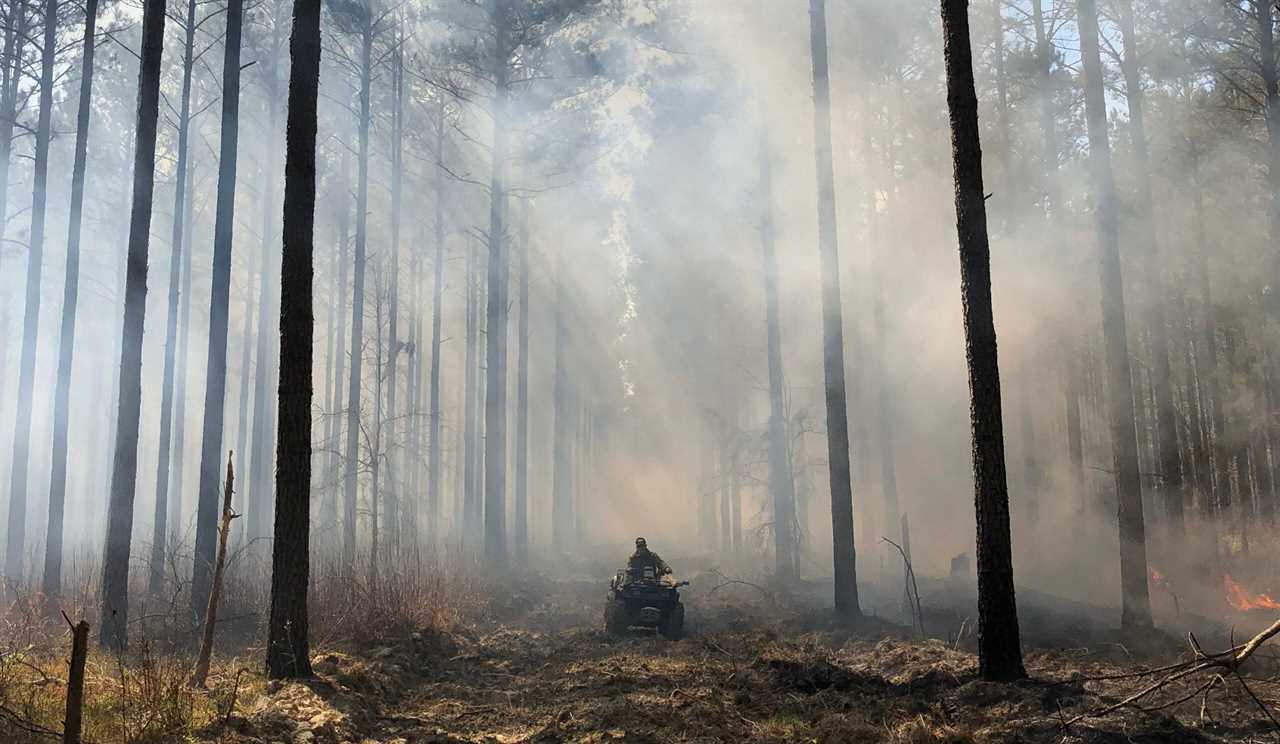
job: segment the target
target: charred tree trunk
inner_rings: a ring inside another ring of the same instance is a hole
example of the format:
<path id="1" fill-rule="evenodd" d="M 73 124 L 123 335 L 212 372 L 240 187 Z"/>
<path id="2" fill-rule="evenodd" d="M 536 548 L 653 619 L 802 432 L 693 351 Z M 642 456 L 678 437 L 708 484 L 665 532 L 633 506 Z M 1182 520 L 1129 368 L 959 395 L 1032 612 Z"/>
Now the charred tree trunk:
<path id="1" fill-rule="evenodd" d="M 128 575 L 137 468 L 138 433 L 141 401 L 141 367 L 148 253 L 153 201 L 155 156 L 165 18 L 165 0 L 147 0 L 143 10 L 141 59 L 139 73 L 137 120 L 124 318 L 121 352 L 121 378 L 117 417 L 119 421 L 115 451 L 102 577 L 101 643 L 108 648 L 123 650 L 127 643 Z M 56 14 L 56 0 L 49 0 L 49 16 Z M 52 53 L 54 41 L 50 31 L 45 47 Z"/>
<path id="2" fill-rule="evenodd" d="M 775 571 L 780 581 L 795 576 L 795 490 L 788 447 L 788 429 L 785 408 L 780 314 L 773 200 L 771 152 L 767 136 L 762 129 L 760 162 L 761 234 L 764 288 L 767 354 L 770 400 L 770 416 L 768 421 L 767 442 L 769 470 L 768 485 L 773 508 L 775 563 Z"/>
<path id="3" fill-rule="evenodd" d="M 53 74 L 56 54 L 57 0 L 46 0 L 43 24 L 44 30 L 42 47 L 38 121 L 36 129 L 33 174 L 33 197 L 31 213 L 25 300 L 24 327 L 22 338 L 9 493 L 10 506 L 6 547 L 5 576 L 20 581 L 24 578 L 24 561 L 28 496 L 27 492 L 37 344 L 38 340 L 47 198 L 49 147 L 53 101 Z"/>
<path id="4" fill-rule="evenodd" d="M 352 330 L 351 339 L 351 367 L 347 407 L 347 421 L 344 489 L 343 566 L 347 576 L 354 576 L 356 553 L 357 490 L 360 422 L 361 373 L 363 341 L 364 291 L 366 264 L 367 218 L 368 202 L 371 56 L 373 35 L 372 20 L 366 16 L 361 35 L 361 71 L 358 172 L 356 213 L 355 262 L 353 281 Z"/>
<path id="5" fill-rule="evenodd" d="M 810 23 L 814 100 L 815 157 L 818 177 L 818 193 L 820 268 L 822 280 L 822 309 L 826 413 L 832 520 L 835 603 L 837 612 L 845 616 L 860 616 L 856 574 L 849 444 L 845 383 L 843 325 L 841 302 L 834 178 L 832 153 L 825 0 L 810 0 Z"/>
<path id="6" fill-rule="evenodd" d="M 1117 204 L 1108 135 L 1095 0 L 1080 0 L 1078 10 L 1084 78 L 1091 175 L 1093 184 L 1098 237 L 1103 329 L 1107 375 L 1108 404 L 1117 497 L 1120 544 L 1120 567 L 1122 591 L 1122 627 L 1129 630 L 1152 625 L 1147 577 L 1146 541 L 1134 414 L 1134 403 L 1126 326 L 1126 316 L 1119 247 Z"/>
<path id="7" fill-rule="evenodd" d="M 94 63 L 96 17 L 99 0 L 87 0 L 83 44 L 83 51 L 71 193 L 64 289 L 54 410 L 54 433 L 47 530 L 42 588 L 47 598 L 60 596 L 68 447 L 69 405 L 78 295 L 81 233 Z"/>
<path id="8" fill-rule="evenodd" d="M 271 604 L 268 627 L 267 672 L 273 678 L 310 676 L 307 607 L 310 526 L 312 363 L 314 326 L 313 309 L 313 233 L 315 212 L 317 112 L 321 47 L 321 0 L 299 0 L 294 4 L 290 50 L 291 61 L 288 102 L 282 240 L 278 454 L 272 572 Z"/>
<path id="9" fill-rule="evenodd" d="M 170 470 L 174 395 L 174 384 L 178 331 L 180 289 L 182 274 L 184 226 L 187 177 L 191 86 L 196 17 L 196 0 L 188 0 L 185 35 L 182 88 L 178 124 L 178 147 L 175 177 L 175 201 L 172 230 L 160 426 L 156 478 L 152 546 L 150 561 L 149 592 L 157 596 L 163 588 L 164 564 L 168 530 Z"/>
<path id="10" fill-rule="evenodd" d="M 967 362 L 971 404 L 976 519 L 979 620 L 979 673 L 986 680 L 1012 680 L 1027 676 L 1022 662 L 1012 567 L 1009 510 L 1004 452 L 998 356 L 992 309 L 990 262 L 982 172 L 982 159 L 966 0 L 942 0 L 941 7 L 953 160 Z"/>
<path id="11" fill-rule="evenodd" d="M 237 162 L 241 40 L 243 17 L 243 0 L 228 0 L 222 82 L 221 136 L 215 217 L 206 385 L 203 418 L 194 566 L 191 593 L 193 615 L 199 620 L 203 618 L 208 605 L 218 538 L 219 468 L 221 461 L 226 380 L 226 364 Z"/>

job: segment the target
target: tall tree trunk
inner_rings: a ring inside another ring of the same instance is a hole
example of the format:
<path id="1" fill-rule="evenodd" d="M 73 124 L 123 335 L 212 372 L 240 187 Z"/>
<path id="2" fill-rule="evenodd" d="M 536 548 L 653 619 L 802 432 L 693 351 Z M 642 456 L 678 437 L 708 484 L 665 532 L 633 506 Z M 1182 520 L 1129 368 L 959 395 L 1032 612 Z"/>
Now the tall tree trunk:
<path id="1" fill-rule="evenodd" d="M 27 488 L 37 346 L 38 342 L 45 224 L 47 201 L 48 159 L 53 99 L 53 70 L 56 56 L 57 0 L 46 0 L 39 99 L 40 105 L 36 130 L 33 175 L 33 197 L 31 213 L 25 300 L 24 327 L 22 339 L 9 494 L 10 502 L 6 550 L 5 575 L 14 580 L 23 580 L 27 513 Z"/>
<path id="2" fill-rule="evenodd" d="M 464 482 L 462 528 L 463 546 L 468 550 L 473 549 L 478 525 L 475 520 L 478 500 L 477 487 L 477 445 L 479 438 L 477 415 L 478 386 L 477 349 L 478 340 L 477 275 L 475 248 L 469 238 L 466 243 L 466 303 L 465 314 L 466 330 L 464 359 L 465 417 L 464 425 L 466 444 L 464 455 Z"/>
<path id="3" fill-rule="evenodd" d="M 86 0 L 83 51 L 73 168 L 59 353 L 54 408 L 54 433 L 47 530 L 42 588 L 46 597 L 52 598 L 60 596 L 68 445 L 69 397 L 71 385 L 78 293 L 81 230 L 94 64 L 96 16 L 99 0 Z"/>
<path id="4" fill-rule="evenodd" d="M 1267 182 L 1270 193 L 1269 224 L 1271 241 L 1273 245 L 1280 240 L 1280 73 L 1277 68 L 1274 32 L 1273 1 L 1253 0 L 1254 12 L 1259 40 L 1259 53 L 1260 71 L 1264 88 L 1264 116 L 1267 134 L 1266 152 Z"/>
<path id="5" fill-rule="evenodd" d="M 390 286 L 389 290 L 387 368 L 387 417 L 390 445 L 387 449 L 386 523 L 389 550 L 394 554 L 399 548 L 398 530 L 400 505 L 397 494 L 399 486 L 394 456 L 397 445 L 397 362 L 400 349 L 398 326 L 398 310 L 403 154 L 403 59 L 401 51 L 404 37 L 401 32 L 392 60 L 392 141 L 391 164 L 392 168 L 391 205 Z"/>
<path id="6" fill-rule="evenodd" d="M 487 280 L 484 487 L 484 552 L 486 560 L 494 566 L 505 567 L 507 562 L 506 529 L 507 441 L 508 271 L 505 230 L 506 196 L 506 168 L 510 88 L 508 0 L 489 0 L 495 35 L 494 59 L 495 97 L 493 108 L 493 143 L 491 155 L 491 171 Z"/>
<path id="7" fill-rule="evenodd" d="M 196 18 L 196 0 L 188 0 L 183 61 L 183 79 L 178 124 L 178 147 L 175 177 L 175 200 L 172 231 L 159 441 L 159 453 L 156 476 L 152 547 L 150 562 L 149 593 L 157 595 L 163 590 L 166 541 L 168 530 L 170 473 L 175 373 L 178 331 L 180 289 L 182 273 L 185 208 L 187 179 L 191 84 Z"/>
<path id="8" fill-rule="evenodd" d="M 194 504 L 187 504 L 189 511 L 182 511 L 181 500 L 187 500 L 184 475 L 185 463 L 186 405 L 189 349 L 191 340 L 191 323 L 192 231 L 192 223 L 194 219 L 193 178 L 195 163 L 188 162 L 186 181 L 186 200 L 184 206 L 184 245 L 190 247 L 183 252 L 183 262 L 180 295 L 181 300 L 180 335 L 175 383 L 175 407 L 173 421 L 174 440 L 173 446 L 171 489 L 176 488 L 180 498 L 179 514 L 194 513 Z"/>
<path id="9" fill-rule="evenodd" d="M 860 615 L 856 573 L 849 443 L 845 383 L 843 326 L 840 285 L 836 210 L 831 135 L 831 123 L 825 9 L 825 0 L 810 0 L 810 21 L 814 103 L 815 156 L 817 172 L 820 263 L 822 282 L 822 312 L 826 413 L 833 539 L 834 591 L 836 611 L 845 616 Z"/>
<path id="10" fill-rule="evenodd" d="M 244 299 L 244 314 L 241 332 L 241 352 L 238 400 L 239 406 L 237 422 L 236 456 L 237 460 L 236 468 L 249 480 L 250 473 L 248 466 L 250 443 L 249 437 L 250 403 L 252 396 L 254 337 L 254 323 L 257 297 L 255 290 L 257 273 L 250 268 L 247 271 Z M 243 489 L 234 495 L 235 509 L 239 515 L 245 513 Z M 235 539 L 243 538 L 244 520 L 242 519 Z"/>
<path id="11" fill-rule="evenodd" d="M 153 201 L 155 156 L 165 18 L 165 0 L 146 0 L 143 11 L 133 183 L 124 322 L 121 350 L 121 377 L 117 416 L 119 423 L 115 451 L 102 577 L 101 643 L 108 648 L 123 650 L 127 643 L 128 574 L 137 467 L 138 436 L 141 398 L 141 367 L 148 253 Z M 53 32 L 46 32 L 46 49 L 52 54 L 54 47 Z M 50 27 L 56 12 L 56 0 L 49 0 Z M 50 59 L 48 80 L 52 72 Z"/>
<path id="12" fill-rule="evenodd" d="M 1057 51 L 1048 34 L 1048 27 L 1044 15 L 1043 0 L 1032 0 L 1032 15 L 1035 37 L 1035 66 L 1045 192 L 1046 217 L 1052 223 L 1061 211 L 1058 175 L 1059 147 L 1053 94 L 1052 68 Z M 1071 468 L 1072 485 L 1083 504 L 1086 485 L 1083 458 L 1084 449 L 1080 424 L 1081 378 L 1082 372 L 1075 349 L 1080 344 L 1073 331 L 1068 331 L 1062 363 L 1068 456 Z"/>
<path id="13" fill-rule="evenodd" d="M 194 566 L 191 592 L 192 612 L 201 621 L 207 608 L 217 547 L 219 511 L 219 469 L 221 464 L 226 383 L 226 365 L 237 164 L 240 58 L 244 0 L 229 0 L 227 8 L 222 84 L 221 135 L 215 217 L 206 380 L 203 415 Z"/>
<path id="14" fill-rule="evenodd" d="M 17 0 L 6 27 L 6 41 L 4 51 L 4 90 L 0 94 L 0 241 L 4 240 L 8 215 L 7 209 L 9 176 L 13 145 L 13 136 L 18 110 L 18 89 L 22 79 L 25 46 L 27 42 L 29 26 L 28 0 Z M 16 13 L 17 19 L 12 18 Z"/>
<path id="15" fill-rule="evenodd" d="M 250 471 L 244 501 L 246 515 L 245 534 L 248 541 L 266 536 L 274 485 L 271 474 L 275 457 L 275 442 L 271 434 L 275 427 L 276 402 L 274 393 L 278 376 L 279 338 L 276 332 L 279 312 L 279 259 L 276 226 L 276 188 L 278 177 L 277 165 L 279 118 L 276 60 L 270 53 L 264 77 L 267 81 L 267 130 L 264 135 L 262 238 L 261 288 L 258 310 L 252 427 L 252 443 L 249 454 Z"/>
<path id="16" fill-rule="evenodd" d="M 319 470 L 319 478 L 324 479 L 331 475 L 330 465 L 333 458 L 334 427 L 336 416 L 330 407 L 334 399 L 334 369 L 341 366 L 338 362 L 336 346 L 342 333 L 337 318 L 337 299 L 341 294 L 341 287 L 338 280 L 342 238 L 340 230 L 329 253 L 328 270 L 328 285 L 325 326 L 326 330 L 323 381 L 324 387 L 319 406 L 324 412 L 321 450 L 325 459 Z M 330 512 L 335 511 L 336 499 L 329 482 L 323 481 L 313 485 L 313 490 L 318 486 L 321 494 L 319 512 L 316 520 L 319 524 L 319 531 L 324 532 L 338 523 L 330 518 Z"/>
<path id="17" fill-rule="evenodd" d="M 773 508 L 775 563 L 775 571 L 780 581 L 793 577 L 796 569 L 793 559 L 795 551 L 795 491 L 787 440 L 788 436 L 784 397 L 784 385 L 778 281 L 778 264 L 776 254 L 772 175 L 772 155 L 766 130 L 761 129 L 760 160 L 761 235 L 765 308 L 767 357 L 770 399 L 770 416 L 768 421 L 767 442 L 769 470 L 768 486 Z"/>
<path id="18" fill-rule="evenodd" d="M 528 198 L 521 201 L 521 229 L 519 262 L 518 319 L 517 402 L 515 448 L 515 477 L 514 546 L 516 560 L 522 564 L 528 559 L 529 536 L 528 531 L 528 474 L 529 384 L 530 298 L 528 205 Z"/>
<path id="19" fill-rule="evenodd" d="M 1098 237 L 1102 311 L 1107 376 L 1108 406 L 1114 465 L 1120 539 L 1120 568 L 1122 591 L 1122 629 L 1147 628 L 1151 622 L 1142 495 L 1138 466 L 1137 440 L 1119 245 L 1119 230 L 1115 187 L 1112 169 L 1095 0 L 1079 0 L 1078 14 L 1082 51 L 1091 176 L 1093 184 Z"/>
<path id="20" fill-rule="evenodd" d="M 351 368 L 347 406 L 343 541 L 343 566 L 347 577 L 354 576 L 356 553 L 357 491 L 360 421 L 361 370 L 363 355 L 363 328 L 368 196 L 371 52 L 373 31 L 371 19 L 367 18 L 361 36 L 361 72 L 358 171 L 356 214 L 356 236 L 351 339 Z"/>
<path id="21" fill-rule="evenodd" d="M 343 433 L 343 407 L 345 371 L 348 365 L 346 339 L 347 341 L 348 281 L 350 238 L 349 210 L 350 204 L 346 189 L 349 174 L 345 152 L 341 169 L 344 194 L 341 209 L 338 217 L 340 238 L 337 273 L 337 288 L 335 297 L 338 307 L 336 332 L 337 336 L 332 407 L 333 434 L 327 480 L 332 502 L 329 527 L 336 530 L 341 522 L 339 505 L 340 495 L 343 491 L 343 482 L 340 476 L 343 460 L 340 444 Z"/>
<path id="22" fill-rule="evenodd" d="M 567 274 L 562 253 L 564 247 L 558 247 L 554 294 L 554 335 L 555 349 L 553 381 L 552 505 L 551 514 L 553 550 L 562 556 L 570 549 L 574 533 L 570 451 L 573 428 L 573 396 L 569 368 L 571 354 L 567 316 L 569 299 L 566 286 Z"/>
<path id="23" fill-rule="evenodd" d="M 441 509 L 441 451 L 440 440 L 441 422 L 440 357 L 442 325 L 441 315 L 444 284 L 444 251 L 445 245 L 443 216 L 444 180 L 443 152 L 445 119 L 444 103 L 440 102 L 437 109 L 434 187 L 435 195 L 434 233 L 435 253 L 432 304 L 431 362 L 429 388 L 430 420 L 429 424 L 428 501 L 428 532 L 432 539 L 436 539 Z"/>
<path id="24" fill-rule="evenodd" d="M 942 0 L 941 8 L 952 147 L 968 375 L 971 403 L 972 448 L 975 486 L 979 621 L 979 673 L 986 680 L 1012 680 L 1027 676 L 1022 662 L 1012 566 L 1009 510 L 1005 464 L 998 357 L 992 307 L 990 261 L 982 171 L 982 159 L 966 0 Z"/>
<path id="25" fill-rule="evenodd" d="M 279 419 L 271 604 L 268 629 L 267 670 L 271 678 L 310 676 L 307 610 L 310 517 L 313 306 L 313 239 L 316 175 L 317 106 L 321 48 L 321 0 L 299 0 L 294 3 L 287 122 L 281 281 Z"/>
<path id="26" fill-rule="evenodd" d="M 370 474 L 369 502 L 370 506 L 370 532 L 371 536 L 369 576 L 371 589 L 375 592 L 379 581 L 380 551 L 380 526 L 381 484 L 380 479 L 383 454 L 382 436 L 384 423 L 382 403 L 383 397 L 383 383 L 385 378 L 383 320 L 385 298 L 380 265 L 375 272 L 376 294 L 375 304 L 374 405 L 371 433 L 367 439 Z"/>
<path id="27" fill-rule="evenodd" d="M 1148 149 L 1144 120 L 1143 93 L 1141 81 L 1141 62 L 1137 57 L 1132 0 L 1120 0 L 1120 17 L 1124 54 L 1123 72 L 1125 80 L 1131 136 L 1137 181 L 1137 205 L 1140 222 L 1140 241 L 1145 249 L 1145 260 L 1148 302 L 1146 319 L 1150 332 L 1151 353 L 1153 360 L 1151 371 L 1156 413 L 1156 436 L 1159 461 L 1156 469 L 1161 486 L 1166 517 L 1175 541 L 1184 533 L 1183 501 L 1184 494 L 1177 440 L 1176 420 L 1177 412 L 1174 406 L 1168 335 L 1163 302 L 1165 293 L 1158 242 L 1155 231 L 1155 217 Z"/>

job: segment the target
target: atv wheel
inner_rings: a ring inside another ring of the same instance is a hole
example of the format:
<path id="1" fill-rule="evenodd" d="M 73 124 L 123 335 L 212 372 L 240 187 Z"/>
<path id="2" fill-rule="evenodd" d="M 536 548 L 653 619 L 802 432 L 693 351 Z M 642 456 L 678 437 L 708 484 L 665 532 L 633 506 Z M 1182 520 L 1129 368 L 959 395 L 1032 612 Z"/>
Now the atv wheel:
<path id="1" fill-rule="evenodd" d="M 682 605 L 678 605 L 669 612 L 666 618 L 659 626 L 659 631 L 663 636 L 669 640 L 678 640 L 682 637 L 684 616 L 684 609 Z"/>
<path id="2" fill-rule="evenodd" d="M 606 606 L 604 615 L 605 625 L 605 629 L 608 634 L 618 636 L 625 634 L 628 626 L 628 621 L 625 602 L 616 600 L 610 600 Z"/>

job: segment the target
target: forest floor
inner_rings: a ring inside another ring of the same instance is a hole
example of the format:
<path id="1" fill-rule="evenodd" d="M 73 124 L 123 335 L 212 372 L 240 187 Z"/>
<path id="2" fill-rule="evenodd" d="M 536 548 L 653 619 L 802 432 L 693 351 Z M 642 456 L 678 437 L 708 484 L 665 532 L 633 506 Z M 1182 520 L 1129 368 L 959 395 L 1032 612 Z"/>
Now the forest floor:
<path id="1" fill-rule="evenodd" d="M 779 597 L 766 589 L 704 574 L 686 591 L 686 638 L 673 642 L 646 635 L 617 639 L 603 633 L 601 618 L 605 587 L 598 582 L 531 579 L 488 594 L 484 611 L 448 627 L 412 631 L 359 648 L 315 655 L 315 681 L 267 684 L 249 700 L 195 732 L 197 742 L 308 744 L 466 742 L 1079 742 L 1280 742 L 1276 727 L 1236 681 L 1224 679 L 1205 695 L 1193 693 L 1210 678 L 1193 674 L 1163 689 L 1151 700 L 1094 718 L 1076 716 L 1101 710 L 1150 683 L 1152 678 L 1101 679 L 1190 658 L 1186 641 L 1162 633 L 1122 639 L 1095 613 L 1028 592 L 1019 596 L 1029 681 L 998 685 L 978 680 L 969 607 L 924 607 L 929 640 L 906 626 L 869 617 L 855 624 L 839 623 L 810 596 Z M 1276 659 L 1257 656 L 1248 669 L 1252 692 L 1272 707 L 1280 696 Z M 944 601 L 950 592 L 940 583 L 921 590 Z M 1202 639 L 1207 650 L 1215 640 L 1229 645 L 1227 637 Z M 954 594 L 972 596 L 972 586 L 955 588 Z"/>

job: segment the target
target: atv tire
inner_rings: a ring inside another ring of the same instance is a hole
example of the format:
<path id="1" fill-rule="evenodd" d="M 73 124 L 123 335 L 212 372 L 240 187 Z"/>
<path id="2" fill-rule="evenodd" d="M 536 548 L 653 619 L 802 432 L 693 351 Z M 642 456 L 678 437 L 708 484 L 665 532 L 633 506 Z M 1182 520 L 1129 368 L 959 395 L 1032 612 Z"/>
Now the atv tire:
<path id="1" fill-rule="evenodd" d="M 682 605 L 678 605 L 670 611 L 659 627 L 659 631 L 663 637 L 673 641 L 678 640 L 682 637 L 684 620 L 684 609 Z"/>
<path id="2" fill-rule="evenodd" d="M 604 614 L 605 630 L 609 635 L 620 636 L 625 634 L 629 625 L 625 601 L 611 600 L 606 605 Z"/>

